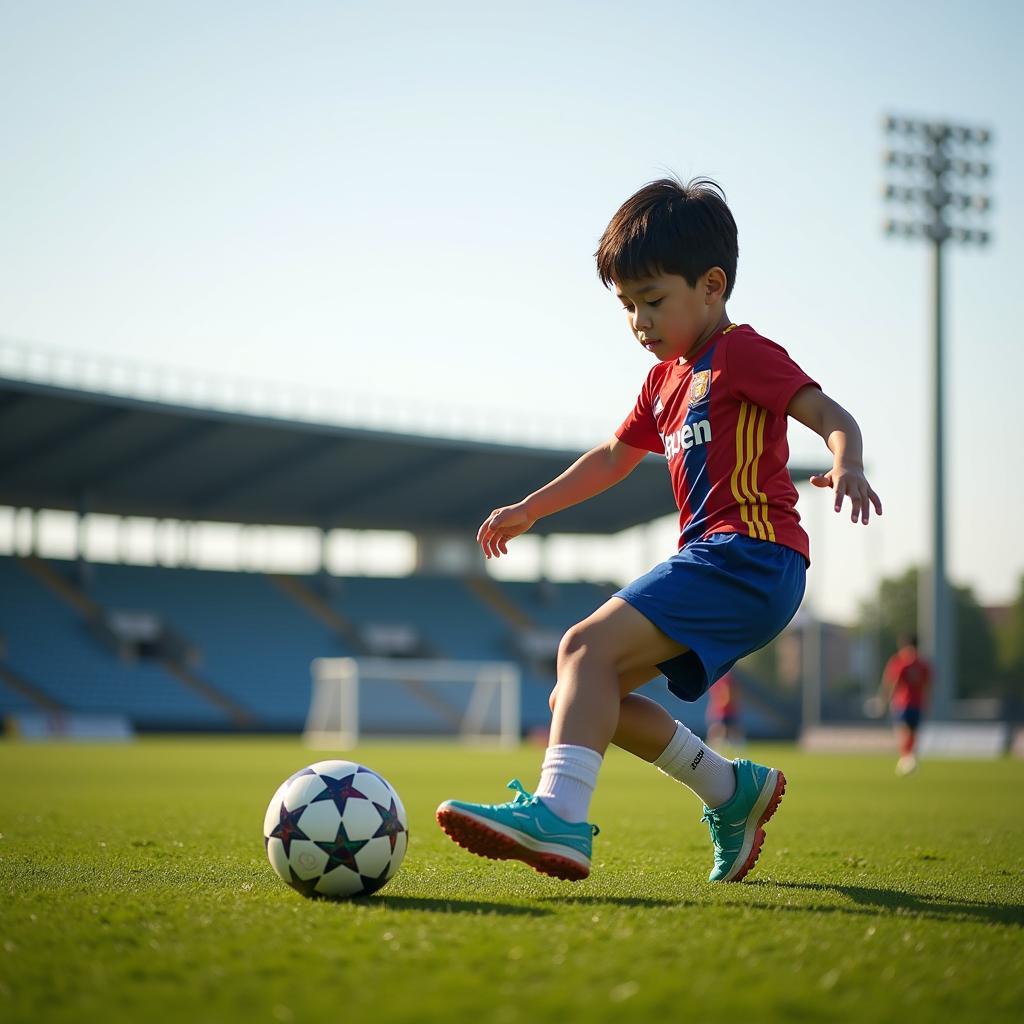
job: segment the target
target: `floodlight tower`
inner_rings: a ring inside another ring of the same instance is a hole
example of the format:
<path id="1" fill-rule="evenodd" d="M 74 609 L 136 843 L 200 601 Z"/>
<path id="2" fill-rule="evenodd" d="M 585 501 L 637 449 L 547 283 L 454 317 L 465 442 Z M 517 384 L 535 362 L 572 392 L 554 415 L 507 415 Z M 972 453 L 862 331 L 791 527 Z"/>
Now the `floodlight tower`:
<path id="1" fill-rule="evenodd" d="M 891 116 L 884 120 L 890 143 L 900 147 L 887 149 L 884 162 L 894 178 L 885 185 L 885 199 L 908 204 L 905 219 L 888 219 L 885 228 L 890 235 L 924 238 L 932 242 L 933 280 L 932 426 L 933 430 L 932 496 L 933 522 L 930 572 L 920 574 L 918 626 L 923 652 L 932 658 L 935 674 L 931 707 L 935 719 L 949 719 L 956 689 L 953 615 L 946 575 L 945 538 L 943 364 L 943 248 L 948 242 L 986 246 L 991 235 L 978 224 L 992 205 L 990 198 L 983 190 L 992 170 L 986 158 L 992 134 L 986 129 Z"/>

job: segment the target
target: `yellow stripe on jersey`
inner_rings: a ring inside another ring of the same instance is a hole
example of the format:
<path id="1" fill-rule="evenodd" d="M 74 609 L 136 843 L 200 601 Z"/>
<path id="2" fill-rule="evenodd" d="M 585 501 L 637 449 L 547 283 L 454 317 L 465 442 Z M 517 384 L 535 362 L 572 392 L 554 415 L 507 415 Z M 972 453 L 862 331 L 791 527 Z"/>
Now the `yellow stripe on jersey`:
<path id="1" fill-rule="evenodd" d="M 739 491 L 737 486 L 740 467 L 742 463 L 743 437 L 743 428 L 747 405 L 742 401 L 738 414 L 736 430 L 736 458 L 730 481 L 732 494 L 739 507 L 740 515 L 744 523 L 748 524 L 748 531 L 753 537 L 753 527 L 748 521 L 745 502 Z"/>
<path id="2" fill-rule="evenodd" d="M 750 513 L 757 530 L 758 539 L 767 540 L 767 534 L 760 517 L 760 509 L 756 491 L 749 478 L 749 472 L 756 456 L 755 427 L 761 411 L 757 406 L 751 406 L 748 412 L 746 433 L 745 459 L 740 476 L 741 485 L 744 493 L 751 503 Z"/>
<path id="3" fill-rule="evenodd" d="M 763 432 L 767 414 L 767 410 L 762 407 L 759 413 L 757 426 L 756 451 L 751 470 L 751 485 L 760 501 L 761 516 L 768 533 L 768 540 L 775 542 L 775 531 L 769 519 L 767 495 L 758 488 L 758 470 L 759 460 L 764 450 Z"/>
<path id="4" fill-rule="evenodd" d="M 730 483 L 733 495 L 738 505 L 742 521 L 747 525 L 749 536 L 756 539 L 775 541 L 775 532 L 768 516 L 767 495 L 757 487 L 757 469 L 764 442 L 764 426 L 767 410 L 743 401 L 740 406 L 736 431 L 736 460 Z"/>
<path id="5" fill-rule="evenodd" d="M 736 459 L 730 482 L 733 496 L 737 503 L 742 521 L 747 525 L 749 537 L 757 539 L 758 533 L 749 511 L 744 478 L 746 467 L 746 426 L 750 405 L 744 401 L 740 406 L 737 420 L 736 433 Z"/>

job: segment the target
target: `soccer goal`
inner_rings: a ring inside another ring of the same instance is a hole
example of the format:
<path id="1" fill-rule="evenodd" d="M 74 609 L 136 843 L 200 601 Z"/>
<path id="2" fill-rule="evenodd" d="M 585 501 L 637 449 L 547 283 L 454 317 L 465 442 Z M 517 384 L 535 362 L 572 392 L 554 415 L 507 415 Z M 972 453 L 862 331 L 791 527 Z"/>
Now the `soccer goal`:
<path id="1" fill-rule="evenodd" d="M 518 745 L 521 733 L 520 670 L 511 662 L 389 658 L 320 658 L 312 661 L 312 693 L 304 734 L 305 743 L 316 748 L 346 749 L 356 746 L 363 735 L 398 736 L 454 735 L 470 742 L 491 742 L 506 746 Z"/>

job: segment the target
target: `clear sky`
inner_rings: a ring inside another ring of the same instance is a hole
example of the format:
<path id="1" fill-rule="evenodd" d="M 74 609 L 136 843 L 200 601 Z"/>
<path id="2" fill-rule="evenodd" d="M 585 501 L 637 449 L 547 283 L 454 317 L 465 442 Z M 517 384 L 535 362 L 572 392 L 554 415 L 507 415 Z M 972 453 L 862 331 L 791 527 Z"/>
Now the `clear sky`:
<path id="1" fill-rule="evenodd" d="M 896 571 L 922 558 L 927 546 L 929 261 L 925 245 L 885 238 L 881 118 L 887 111 L 984 124 L 994 130 L 992 247 L 952 252 L 948 261 L 949 532 L 951 575 L 992 602 L 1010 599 L 1024 565 L 1024 543 L 1014 517 L 1024 506 L 1020 445 L 1024 240 L 1024 75 L 1020 58 L 1024 6 L 1013 2 L 728 3 L 478 2 L 9 2 L 0 2 L 0 335 L 45 346 L 357 394 L 399 417 L 415 407 L 486 417 L 500 434 L 530 434 L 558 418 L 595 443 L 614 429 L 631 405 L 650 363 L 592 269 L 595 243 L 617 205 L 641 184 L 666 172 L 712 175 L 724 185 L 740 229 L 741 258 L 729 314 L 781 343 L 863 426 L 871 478 L 887 509 L 868 540 L 806 496 L 801 505 L 817 542 L 815 588 L 825 610 L 847 611 L 874 570 Z M 829 464 L 820 441 L 795 424 L 790 435 L 795 455 Z M 495 505 L 521 497 L 494 493 Z"/>

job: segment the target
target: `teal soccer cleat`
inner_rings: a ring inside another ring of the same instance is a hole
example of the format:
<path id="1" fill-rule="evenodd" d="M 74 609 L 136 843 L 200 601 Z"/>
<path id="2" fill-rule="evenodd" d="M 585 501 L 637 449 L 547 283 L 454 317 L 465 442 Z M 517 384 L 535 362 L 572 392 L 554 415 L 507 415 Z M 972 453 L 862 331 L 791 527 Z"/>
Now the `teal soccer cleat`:
<path id="1" fill-rule="evenodd" d="M 755 865 L 765 838 L 763 826 L 772 816 L 781 802 L 786 786 L 786 779 L 781 771 L 756 764 L 744 759 L 737 759 L 733 762 L 737 784 L 736 792 L 730 800 L 713 810 L 705 806 L 702 820 L 708 824 L 714 846 L 715 862 L 708 881 L 740 881 Z"/>
<path id="2" fill-rule="evenodd" d="M 518 859 L 544 874 L 564 880 L 577 881 L 589 876 L 593 836 L 599 833 L 597 827 L 585 822 L 569 823 L 555 814 L 537 797 L 527 792 L 518 780 L 512 780 L 507 786 L 518 793 L 512 802 L 495 805 L 478 804 L 449 800 L 439 806 L 436 813 L 438 824 L 454 842 L 475 854 L 492 859 Z"/>

